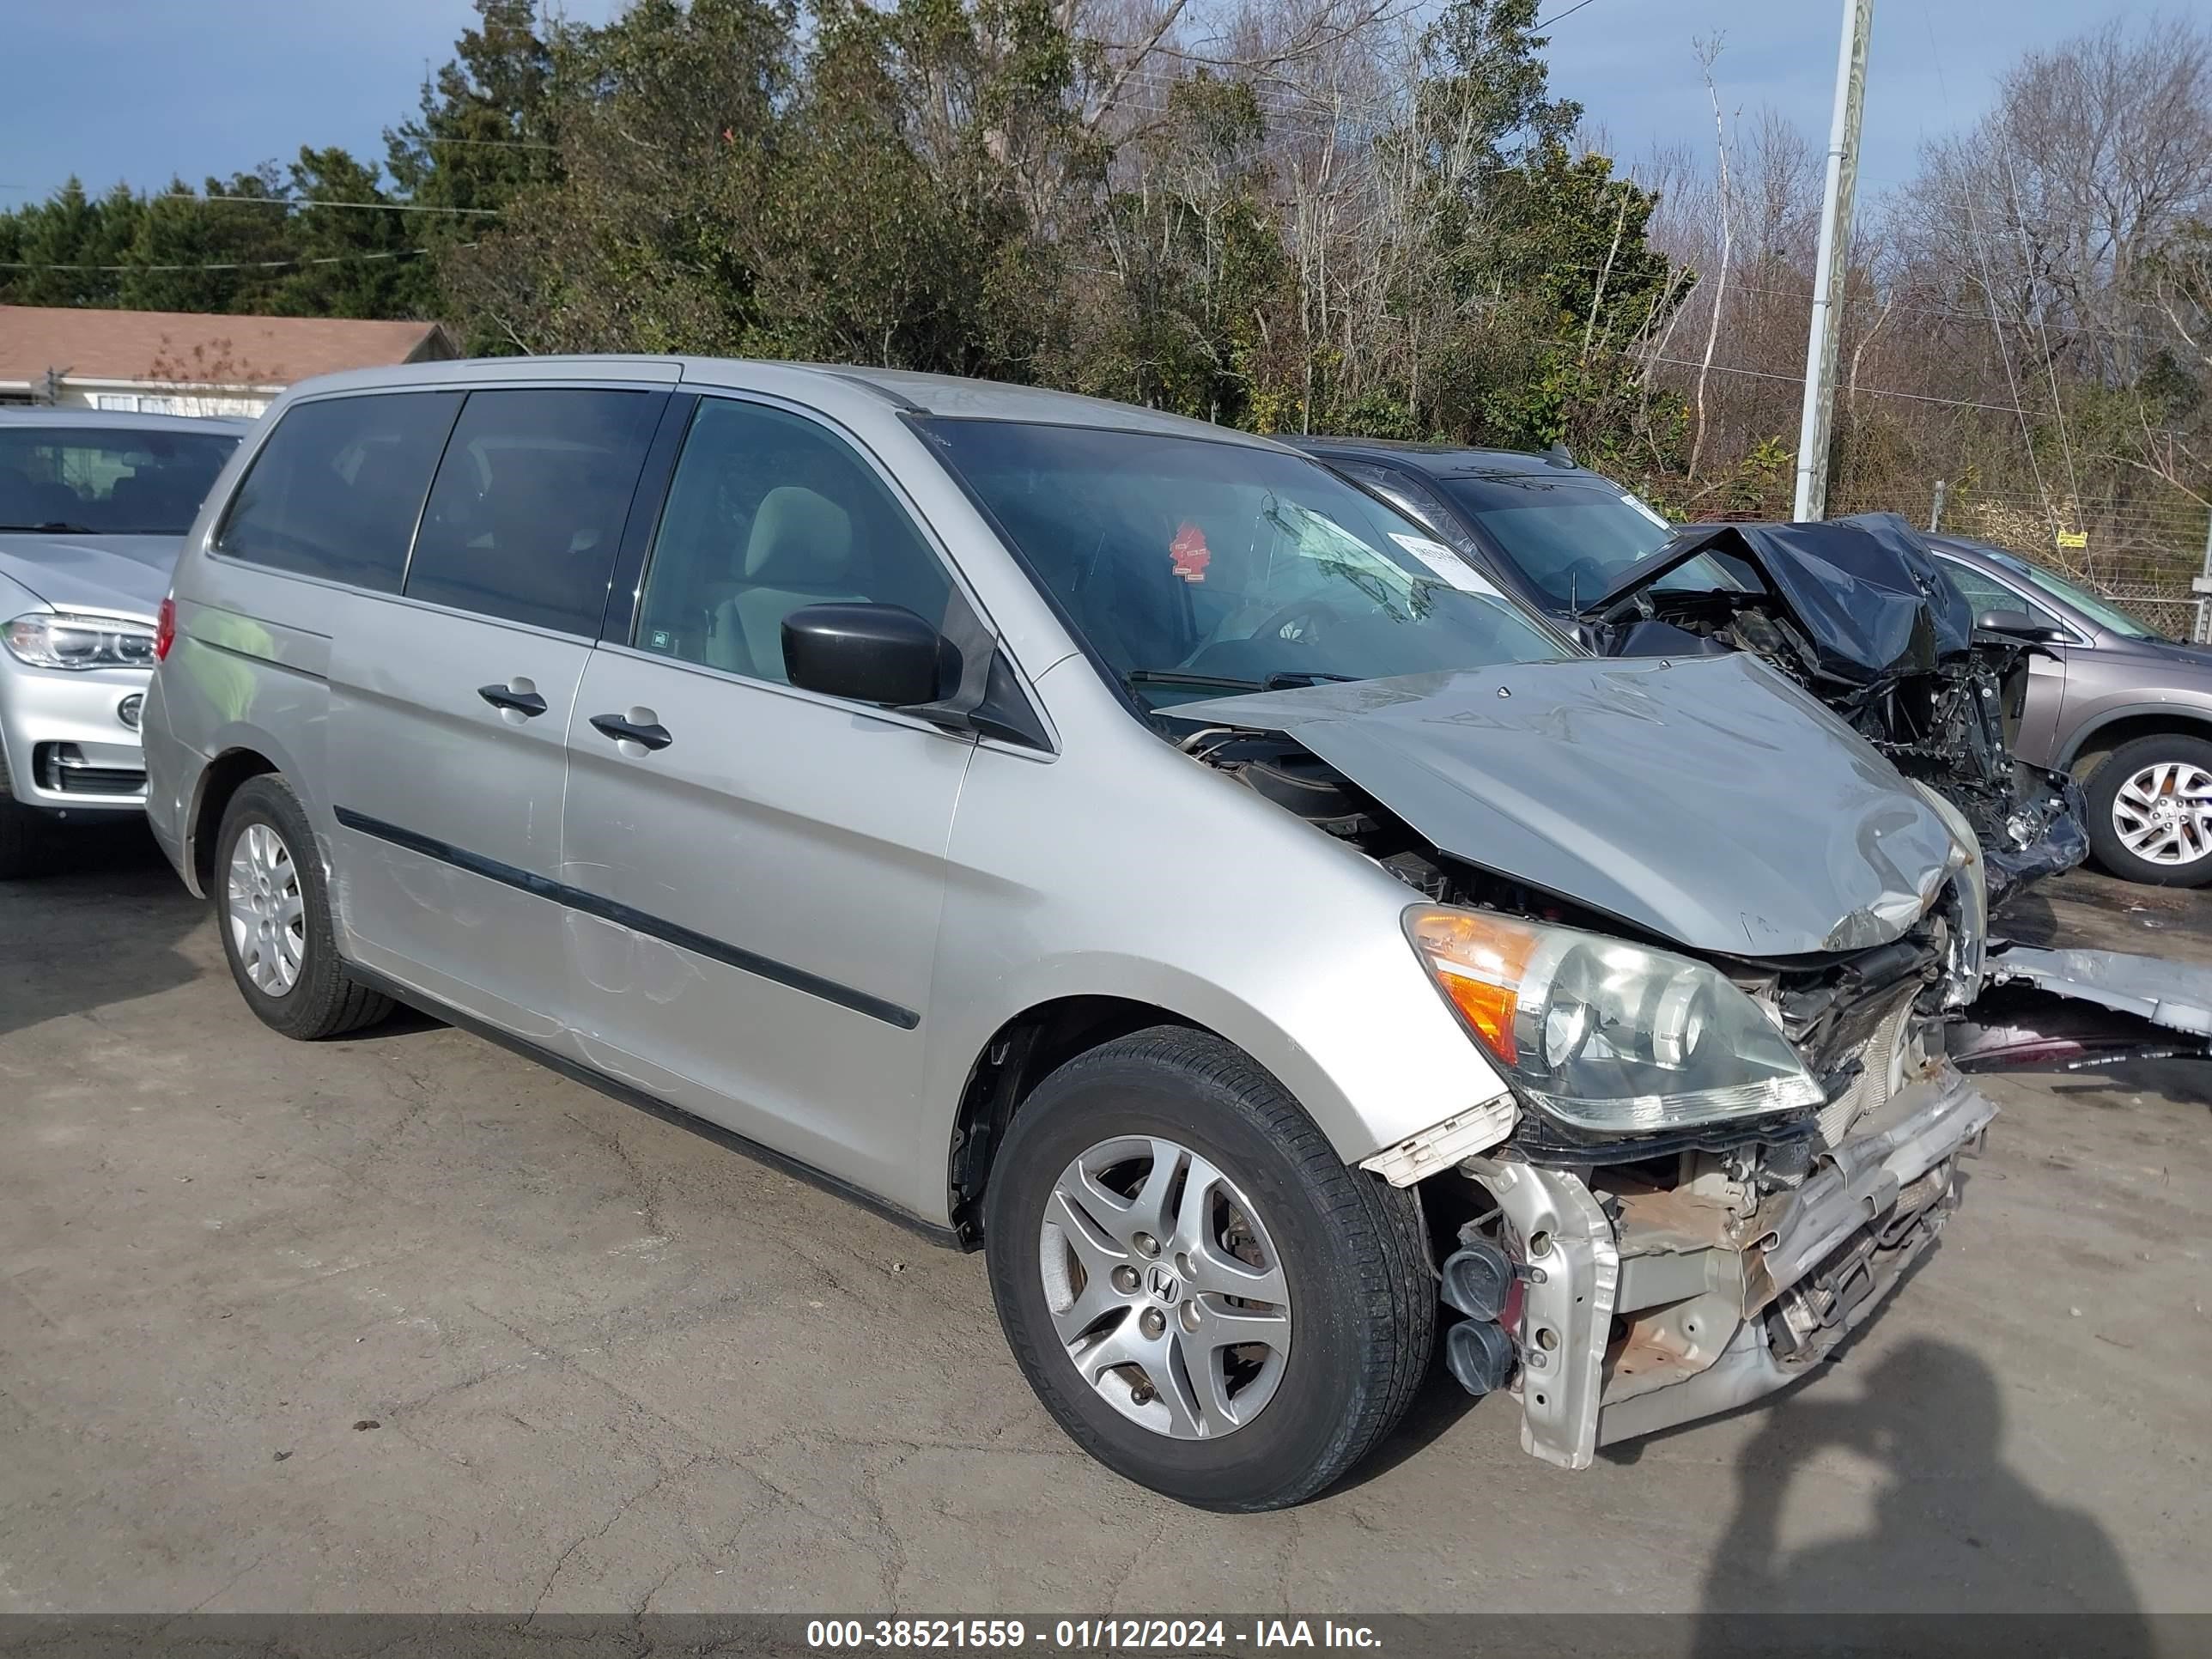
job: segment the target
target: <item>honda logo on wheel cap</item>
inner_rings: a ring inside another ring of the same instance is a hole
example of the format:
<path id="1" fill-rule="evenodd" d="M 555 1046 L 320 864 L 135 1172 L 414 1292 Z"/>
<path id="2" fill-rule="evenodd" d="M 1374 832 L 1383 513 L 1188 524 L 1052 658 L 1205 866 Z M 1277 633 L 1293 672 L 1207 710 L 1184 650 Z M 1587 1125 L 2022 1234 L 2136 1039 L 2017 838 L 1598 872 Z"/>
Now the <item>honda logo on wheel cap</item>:
<path id="1" fill-rule="evenodd" d="M 1156 1263 L 1148 1271 L 1146 1282 L 1149 1291 L 1155 1299 L 1164 1305 L 1173 1305 L 1179 1298 L 1182 1288 L 1178 1278 L 1164 1266 Z"/>

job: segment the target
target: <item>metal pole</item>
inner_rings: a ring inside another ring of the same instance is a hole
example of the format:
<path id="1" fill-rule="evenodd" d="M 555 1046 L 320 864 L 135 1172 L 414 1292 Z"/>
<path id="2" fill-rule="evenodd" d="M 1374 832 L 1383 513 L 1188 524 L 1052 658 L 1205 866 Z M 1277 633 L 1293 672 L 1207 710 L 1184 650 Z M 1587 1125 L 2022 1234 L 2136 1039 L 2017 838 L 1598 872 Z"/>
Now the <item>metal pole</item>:
<path id="1" fill-rule="evenodd" d="M 1947 482 L 1940 479 L 1935 483 L 1932 505 L 1929 526 L 1929 534 L 1939 532 L 1947 493 Z"/>
<path id="2" fill-rule="evenodd" d="M 2196 597 L 2191 639 L 2192 642 L 2203 643 L 2212 640 L 2212 628 L 2207 628 L 2212 621 L 2212 516 L 2209 516 L 2206 544 L 2202 574 L 2192 584 Z"/>
<path id="3" fill-rule="evenodd" d="M 1802 521 L 1825 516 L 1828 447 L 1841 317 L 1839 301 L 1848 259 L 1873 0 L 1843 0 L 1843 21 L 1814 280 L 1796 470 L 1794 516 Z"/>

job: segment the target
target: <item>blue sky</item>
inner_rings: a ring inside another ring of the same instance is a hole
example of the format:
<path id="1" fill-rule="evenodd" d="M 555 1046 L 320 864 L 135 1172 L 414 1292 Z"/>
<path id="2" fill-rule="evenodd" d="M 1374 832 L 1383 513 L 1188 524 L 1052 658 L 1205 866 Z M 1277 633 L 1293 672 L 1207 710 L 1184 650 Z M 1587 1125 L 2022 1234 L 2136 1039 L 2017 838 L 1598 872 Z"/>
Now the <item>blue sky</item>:
<path id="1" fill-rule="evenodd" d="M 1551 28 L 1553 90 L 1579 99 L 1626 157 L 1633 159 L 1654 143 L 1686 139 L 1710 153 L 1712 115 L 1692 43 L 1698 37 L 1720 36 L 1723 46 L 1715 73 L 1725 112 L 1750 113 L 1764 104 L 1780 109 L 1825 150 L 1830 123 L 1842 14 L 1841 0 L 1592 0 Z M 2118 17 L 2148 18 L 2156 9 L 2083 0 L 1875 0 L 1861 169 L 1862 191 L 1885 190 L 1911 177 L 1921 141 L 1967 125 L 1990 107 L 1997 77 L 2026 51 L 2055 45 Z M 2163 15 L 2212 16 L 2212 0 L 2167 0 Z M 1556 0 L 1543 15 L 1562 14 L 1572 0 Z"/>
<path id="2" fill-rule="evenodd" d="M 74 172 L 99 189 L 121 178 L 143 189 L 289 158 L 303 143 L 337 143 L 380 159 L 380 129 L 411 113 L 426 65 L 442 63 L 472 14 L 466 0 L 0 0 L 0 39 L 7 42 L 6 97 L 0 99 L 0 205 L 44 197 Z M 1709 141 L 1710 118 L 1690 42 L 1718 33 L 1725 42 L 1718 69 L 1725 106 L 1749 111 L 1769 102 L 1790 113 L 1813 138 L 1826 140 L 1840 0 L 1590 0 L 1553 29 L 1553 88 L 1579 100 L 1630 158 L 1656 140 Z M 1966 122 L 1986 107 L 1995 76 L 2027 47 L 2052 44 L 2120 10 L 2094 0 L 1876 0 L 1863 179 L 1875 191 L 1908 176 L 1921 138 Z M 568 15 L 598 21 L 622 0 L 566 0 Z M 2212 0 L 2166 7 L 2212 15 Z"/>

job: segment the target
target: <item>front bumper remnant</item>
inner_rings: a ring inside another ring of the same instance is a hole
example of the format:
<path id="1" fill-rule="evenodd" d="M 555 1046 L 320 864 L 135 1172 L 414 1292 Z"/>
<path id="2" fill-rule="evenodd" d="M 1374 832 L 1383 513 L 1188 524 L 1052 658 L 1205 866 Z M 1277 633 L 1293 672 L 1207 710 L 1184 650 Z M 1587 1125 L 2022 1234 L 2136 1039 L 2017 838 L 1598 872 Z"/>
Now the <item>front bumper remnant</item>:
<path id="1" fill-rule="evenodd" d="M 1901 1091 L 1874 1112 L 1850 1139 L 1820 1158 L 1802 1185 L 1773 1194 L 1747 1216 L 1691 1190 L 1598 1193 L 1577 1174 L 1500 1157 L 1468 1158 L 1460 1167 L 1489 1190 L 1502 1212 L 1504 1241 L 1525 1279 L 1520 1332 L 1523 1447 L 1539 1458 L 1571 1468 L 1587 1467 L 1596 1448 L 1711 1416 L 1769 1394 L 1802 1376 L 1869 1314 L 1938 1234 L 1956 1201 L 1955 1161 L 1976 1146 L 1997 1109 L 1948 1066 L 1930 1081 Z"/>
<path id="2" fill-rule="evenodd" d="M 2038 948 L 2002 941 L 1992 945 L 1987 962 L 1987 989 L 1948 1038 L 1946 1048 L 1962 1070 L 2097 1066 L 2135 1057 L 2212 1057 L 2212 970 L 2198 964 L 2102 950 Z"/>

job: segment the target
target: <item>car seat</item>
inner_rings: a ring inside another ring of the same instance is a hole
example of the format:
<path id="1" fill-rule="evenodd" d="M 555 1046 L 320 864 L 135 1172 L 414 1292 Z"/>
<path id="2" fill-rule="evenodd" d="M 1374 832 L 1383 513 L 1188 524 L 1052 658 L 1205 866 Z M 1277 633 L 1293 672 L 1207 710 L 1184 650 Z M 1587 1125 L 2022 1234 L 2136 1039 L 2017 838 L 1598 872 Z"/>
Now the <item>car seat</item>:
<path id="1" fill-rule="evenodd" d="M 743 563 L 744 586 L 718 608 L 708 654 L 712 665 L 787 683 L 781 635 L 782 622 L 795 611 L 817 603 L 865 602 L 867 596 L 857 590 L 854 542 L 848 513 L 825 496 L 805 486 L 786 485 L 768 491 L 753 517 Z"/>

